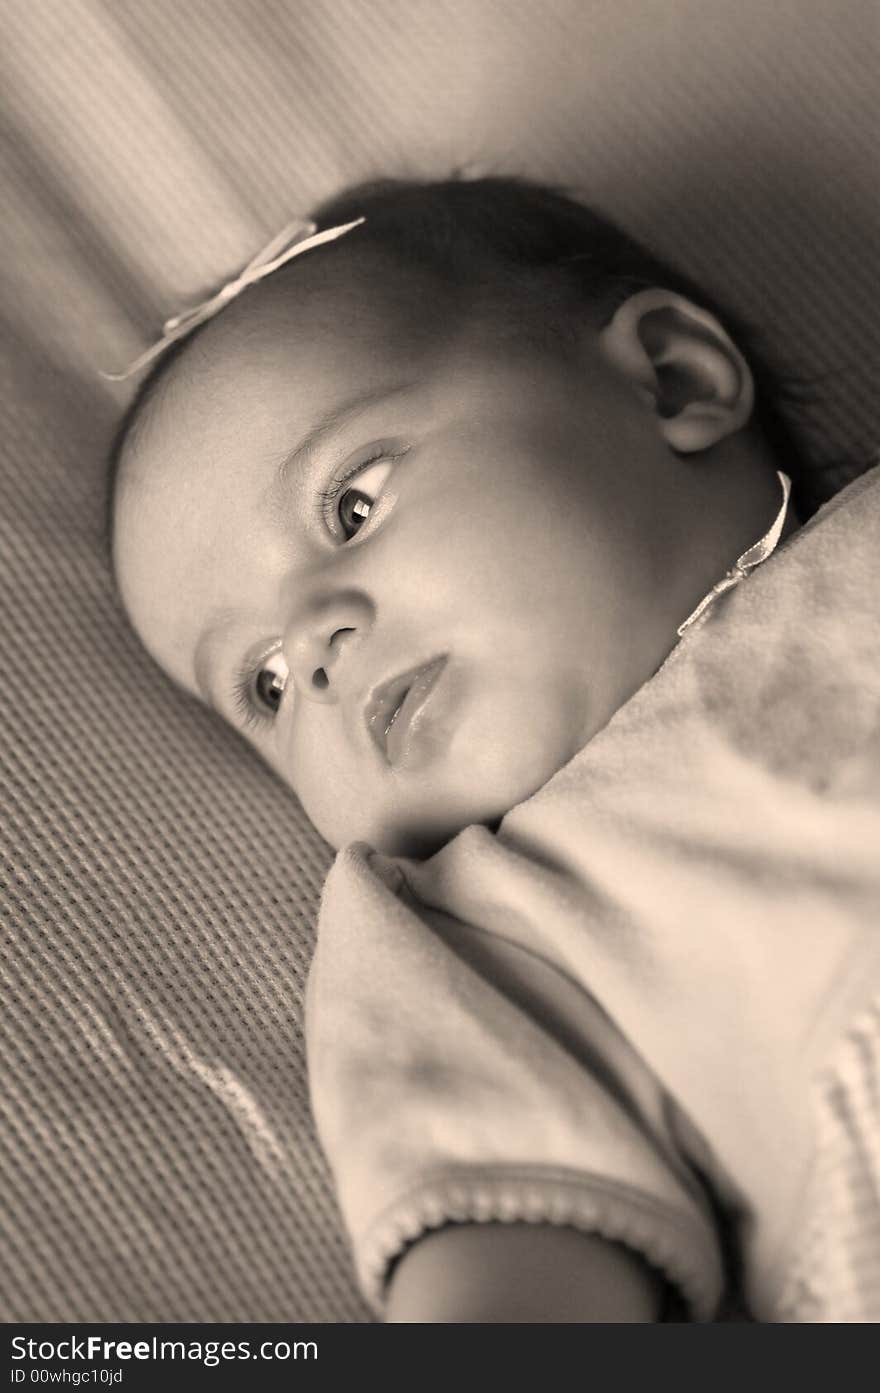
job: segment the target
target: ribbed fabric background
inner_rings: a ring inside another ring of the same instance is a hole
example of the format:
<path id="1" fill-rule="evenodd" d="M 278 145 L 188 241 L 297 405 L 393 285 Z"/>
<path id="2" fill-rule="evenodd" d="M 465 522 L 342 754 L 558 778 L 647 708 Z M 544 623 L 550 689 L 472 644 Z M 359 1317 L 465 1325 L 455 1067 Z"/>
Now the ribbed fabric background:
<path id="1" fill-rule="evenodd" d="M 805 456 L 806 491 L 820 498 L 861 468 L 878 442 L 878 75 L 880 12 L 872 0 L 188 0 L 4 0 L 0 17 L 0 176 L 2 183 L 0 454 L 0 711 L 3 1123 L 0 1132 L 1 1319 L 83 1321 L 366 1320 L 308 1113 L 301 1031 L 303 992 L 320 884 L 330 858 L 291 798 L 236 738 L 171 687 L 141 652 L 116 603 L 101 543 L 106 448 L 131 387 L 102 383 L 95 369 L 125 364 L 167 316 L 232 272 L 286 220 L 349 181 L 383 173 L 442 173 L 461 163 L 572 184 L 764 332 L 769 358 L 810 383 L 811 400 L 791 419 Z"/>

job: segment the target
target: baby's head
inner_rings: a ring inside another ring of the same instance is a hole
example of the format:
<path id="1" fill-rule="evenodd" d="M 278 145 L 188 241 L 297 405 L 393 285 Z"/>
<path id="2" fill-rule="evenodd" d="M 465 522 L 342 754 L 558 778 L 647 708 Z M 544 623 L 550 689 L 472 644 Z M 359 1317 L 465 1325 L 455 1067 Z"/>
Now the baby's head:
<path id="1" fill-rule="evenodd" d="M 742 354 L 700 296 L 607 223 L 561 195 L 513 179 L 371 186 L 342 196 L 315 215 L 320 227 L 367 219 L 339 240 L 307 252 L 251 288 L 166 356 L 140 393 L 119 447 L 112 505 L 114 566 L 123 602 L 146 647 L 171 677 L 234 724 L 295 793 L 331 845 L 361 838 L 391 853 L 425 855 L 471 822 L 493 823 L 562 767 L 657 669 L 677 641 L 676 628 L 741 552 L 769 525 L 778 503 L 774 455 L 754 417 L 754 378 Z"/>

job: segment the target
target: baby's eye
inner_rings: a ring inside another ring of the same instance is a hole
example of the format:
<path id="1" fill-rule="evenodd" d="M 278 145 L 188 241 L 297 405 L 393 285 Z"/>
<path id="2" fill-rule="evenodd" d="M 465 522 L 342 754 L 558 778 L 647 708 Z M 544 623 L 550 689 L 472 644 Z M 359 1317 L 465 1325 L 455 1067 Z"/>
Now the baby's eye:
<path id="1" fill-rule="evenodd" d="M 280 707 L 289 677 L 288 666 L 281 651 L 277 650 L 262 661 L 256 673 L 249 667 L 242 672 L 236 685 L 236 703 L 244 718 L 246 725 L 272 719 Z"/>
<path id="2" fill-rule="evenodd" d="M 344 485 L 335 496 L 334 506 L 336 518 L 346 540 L 350 540 L 366 521 L 391 471 L 393 462 L 387 458 L 370 465 L 357 474 L 356 481 Z"/>
<path id="3" fill-rule="evenodd" d="M 274 713 L 280 706 L 289 675 L 287 664 L 282 653 L 278 651 L 263 663 L 257 674 L 254 686 L 255 698 L 257 705 Z"/>

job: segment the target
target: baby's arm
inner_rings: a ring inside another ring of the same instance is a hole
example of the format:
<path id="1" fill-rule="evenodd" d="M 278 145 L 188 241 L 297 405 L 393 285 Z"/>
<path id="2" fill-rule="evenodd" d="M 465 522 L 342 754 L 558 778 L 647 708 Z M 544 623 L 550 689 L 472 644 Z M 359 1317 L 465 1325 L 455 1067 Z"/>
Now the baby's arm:
<path id="1" fill-rule="evenodd" d="M 677 1158 L 675 1137 L 666 1133 L 663 1090 L 589 994 L 533 953 L 395 894 L 395 867 L 354 846 L 339 856 L 325 887 L 320 931 L 309 979 L 307 1032 L 312 1100 L 318 1131 L 331 1164 L 362 1290 L 375 1310 L 394 1321 L 650 1321 L 665 1316 L 667 1298 L 678 1300 L 685 1319 L 711 1318 L 723 1288 L 723 1262 L 712 1218 L 698 1183 Z M 487 944 L 486 962 L 469 961 L 471 944 Z"/>
<path id="2" fill-rule="evenodd" d="M 473 1323 L 564 1322 L 653 1322 L 659 1318 L 664 1286 L 659 1276 L 635 1253 L 623 1246 L 572 1228 L 547 1224 L 503 1223 L 495 1224 L 453 1224 L 427 1234 L 407 1251 L 393 1270 L 386 1319 L 393 1322 L 469 1322 Z"/>

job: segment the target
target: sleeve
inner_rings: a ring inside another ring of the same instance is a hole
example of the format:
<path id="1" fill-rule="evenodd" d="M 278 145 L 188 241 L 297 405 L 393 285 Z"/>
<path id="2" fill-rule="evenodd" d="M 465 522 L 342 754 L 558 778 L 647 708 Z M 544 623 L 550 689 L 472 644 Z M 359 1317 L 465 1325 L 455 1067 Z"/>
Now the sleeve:
<path id="1" fill-rule="evenodd" d="M 602 1064 L 600 1052 L 591 1068 L 523 997 L 484 975 L 461 949 L 469 928 L 410 901 L 396 866 L 356 844 L 340 854 L 325 885 L 316 951 L 307 988 L 306 1030 L 312 1108 L 351 1239 L 360 1286 L 373 1309 L 381 1316 L 391 1263 L 422 1233 L 450 1222 L 539 1222 L 571 1226 L 629 1245 L 662 1273 L 679 1292 L 692 1319 L 711 1319 L 723 1292 L 722 1261 L 712 1216 L 699 1188 L 667 1156 Z"/>

